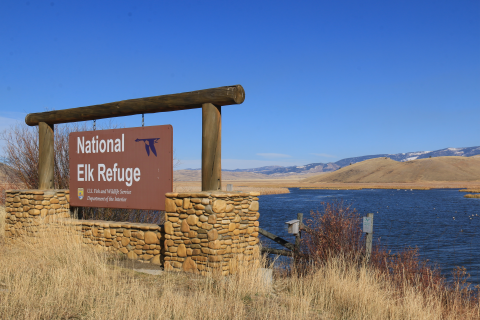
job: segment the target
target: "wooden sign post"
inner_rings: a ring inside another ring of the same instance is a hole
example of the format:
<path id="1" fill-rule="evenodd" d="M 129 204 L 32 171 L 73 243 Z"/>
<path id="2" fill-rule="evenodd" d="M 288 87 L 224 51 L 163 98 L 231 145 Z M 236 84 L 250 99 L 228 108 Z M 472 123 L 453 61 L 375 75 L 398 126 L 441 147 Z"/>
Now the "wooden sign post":
<path id="1" fill-rule="evenodd" d="M 202 105 L 202 191 L 211 190 L 221 190 L 221 106 L 216 106 L 210 103 L 207 103 Z"/>
<path id="2" fill-rule="evenodd" d="M 221 190 L 221 106 L 227 105 L 240 104 L 245 100 L 245 91 L 241 85 L 235 85 L 175 94 L 127 100 L 97 105 L 46 112 L 28 114 L 25 119 L 26 124 L 30 126 L 39 125 L 39 189 L 54 189 L 53 176 L 54 168 L 54 124 L 93 120 L 139 114 L 175 111 L 202 108 L 202 190 Z"/>
<path id="3" fill-rule="evenodd" d="M 54 125 L 43 122 L 39 122 L 39 189 L 54 189 Z"/>

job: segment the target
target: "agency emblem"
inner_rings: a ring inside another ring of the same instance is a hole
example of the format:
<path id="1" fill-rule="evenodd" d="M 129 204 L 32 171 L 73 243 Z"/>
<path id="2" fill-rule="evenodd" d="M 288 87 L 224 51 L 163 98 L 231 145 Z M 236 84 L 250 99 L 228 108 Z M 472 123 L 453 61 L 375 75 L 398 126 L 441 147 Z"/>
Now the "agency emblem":
<path id="1" fill-rule="evenodd" d="M 78 188 L 78 196 L 79 200 L 82 200 L 84 197 L 84 189 L 82 188 Z"/>

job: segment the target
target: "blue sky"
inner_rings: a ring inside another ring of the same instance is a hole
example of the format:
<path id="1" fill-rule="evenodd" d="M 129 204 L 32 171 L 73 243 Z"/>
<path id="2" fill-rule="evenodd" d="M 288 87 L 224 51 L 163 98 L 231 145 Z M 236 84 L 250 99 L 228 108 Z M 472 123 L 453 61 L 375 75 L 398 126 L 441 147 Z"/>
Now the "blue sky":
<path id="1" fill-rule="evenodd" d="M 18 121 L 22 122 L 27 113 L 84 106 L 121 100 L 238 84 L 245 88 L 247 100 L 241 105 L 222 107 L 222 162 L 225 169 L 248 168 L 269 165 L 303 165 L 308 163 L 337 161 L 343 158 L 370 154 L 433 150 L 449 147 L 480 146 L 480 1 L 106 1 L 2 1 L 0 5 L 0 131 Z M 201 153 L 201 109 L 145 115 L 145 125 L 173 124 L 175 156 L 182 162 L 179 168 L 199 168 Z M 133 127 L 141 125 L 141 115 L 114 119 L 119 126 Z"/>

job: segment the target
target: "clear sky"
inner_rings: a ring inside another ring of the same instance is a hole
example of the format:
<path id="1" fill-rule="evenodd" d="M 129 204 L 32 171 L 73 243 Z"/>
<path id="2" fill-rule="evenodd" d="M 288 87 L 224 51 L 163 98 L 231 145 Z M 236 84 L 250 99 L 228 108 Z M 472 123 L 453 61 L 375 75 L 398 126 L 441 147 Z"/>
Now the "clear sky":
<path id="1" fill-rule="evenodd" d="M 228 85 L 241 84 L 247 93 L 244 104 L 222 107 L 222 165 L 227 169 L 259 167 L 265 165 L 302 165 L 310 163 L 335 161 L 348 157 L 372 154 L 433 150 L 449 147 L 480 146 L 480 1 L 222 1 L 16 1 L 2 0 L 0 4 L 0 129 L 4 129 L 16 121 L 22 121 L 27 113 L 84 106 L 121 100 L 190 91 Z M 145 125 L 173 124 L 175 156 L 182 162 L 179 168 L 199 168 L 201 155 L 201 109 L 145 115 Z M 141 115 L 115 118 L 117 125 L 129 127 L 141 126 Z"/>

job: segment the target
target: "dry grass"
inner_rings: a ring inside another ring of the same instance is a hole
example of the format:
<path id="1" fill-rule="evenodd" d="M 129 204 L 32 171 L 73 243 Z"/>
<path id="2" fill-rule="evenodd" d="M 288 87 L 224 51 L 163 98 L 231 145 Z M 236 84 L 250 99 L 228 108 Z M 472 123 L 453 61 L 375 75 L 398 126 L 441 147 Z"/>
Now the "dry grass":
<path id="1" fill-rule="evenodd" d="M 463 196 L 466 198 L 480 198 L 480 194 L 467 194 Z"/>
<path id="2" fill-rule="evenodd" d="M 1 241 L 4 237 L 5 231 L 5 227 L 6 211 L 4 206 L 0 205 L 0 244 L 1 242 Z"/>
<path id="3" fill-rule="evenodd" d="M 473 188 L 469 189 L 464 189 L 458 190 L 461 192 L 467 192 L 476 193 L 480 193 L 480 188 Z"/>
<path id="4" fill-rule="evenodd" d="M 473 319 L 479 316 L 478 305 L 446 307 L 436 291 L 425 294 L 414 285 L 406 284 L 399 289 L 385 275 L 363 265 L 353 266 L 343 258 L 333 258 L 321 267 L 314 268 L 305 275 L 292 274 L 276 276 L 273 286 L 266 286 L 260 274 L 252 269 L 241 269 L 238 275 L 223 278 L 213 275 L 205 277 L 181 273 L 164 273 L 160 276 L 144 275 L 112 265 L 112 257 L 103 252 L 88 249 L 81 245 L 72 234 L 61 233 L 51 228 L 36 242 L 18 242 L 14 245 L 4 245 L 0 247 L 0 302 L 1 318 L 8 319 L 443 319 Z"/>
<path id="5" fill-rule="evenodd" d="M 233 187 L 233 191 L 250 192 L 260 192 L 261 195 L 276 194 L 281 194 L 290 193 L 289 189 L 284 187 L 258 187 L 240 186 L 236 185 Z M 201 192 L 201 186 L 199 182 L 174 182 L 174 192 Z M 226 191 L 226 183 L 223 183 L 222 191 Z"/>

